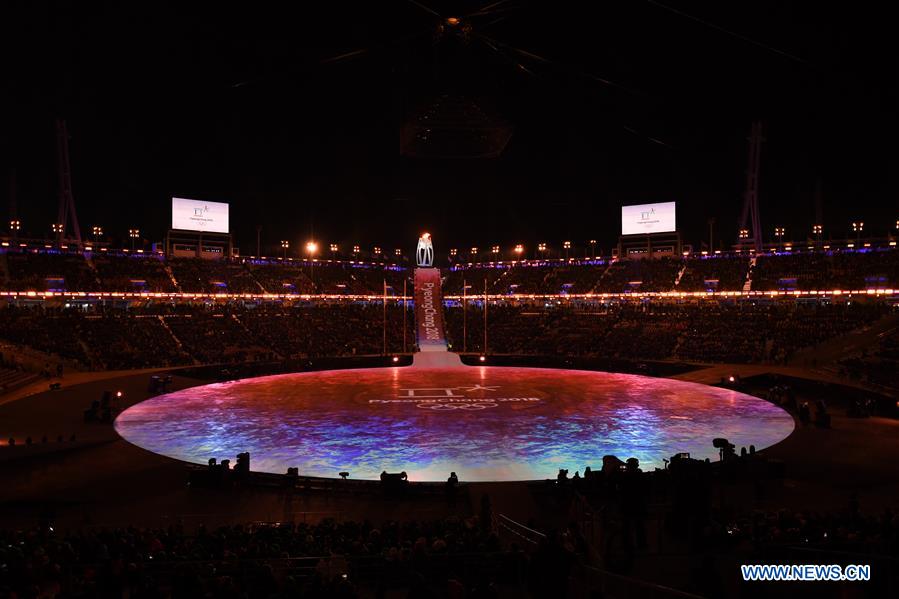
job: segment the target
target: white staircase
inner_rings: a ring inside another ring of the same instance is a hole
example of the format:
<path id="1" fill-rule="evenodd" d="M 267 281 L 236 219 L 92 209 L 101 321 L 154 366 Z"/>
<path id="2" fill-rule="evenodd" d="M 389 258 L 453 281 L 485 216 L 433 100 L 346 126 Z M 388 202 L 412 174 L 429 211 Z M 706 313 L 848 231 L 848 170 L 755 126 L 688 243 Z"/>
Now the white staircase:
<path id="1" fill-rule="evenodd" d="M 198 360 L 187 351 L 182 342 L 172 330 L 167 323 L 163 315 L 156 315 L 159 321 L 171 337 L 176 345 L 176 346 L 180 352 L 191 359 L 194 364 L 201 364 Z"/>
<path id="2" fill-rule="evenodd" d="M 674 288 L 677 289 L 681 280 L 687 269 L 687 266 L 685 261 L 682 267 L 681 267 L 676 276 L 675 282 L 674 284 Z"/>
<path id="3" fill-rule="evenodd" d="M 95 264 L 91 258 L 91 254 L 84 251 L 83 256 L 86 263 L 93 275 L 98 288 L 102 285 L 99 272 Z"/>
<path id="4" fill-rule="evenodd" d="M 181 291 L 180 287 L 176 278 L 169 264 L 164 264 L 164 271 L 167 275 L 171 281 L 176 291 Z"/>
<path id="5" fill-rule="evenodd" d="M 607 266 L 603 271 L 603 272 L 593 287 L 589 292 L 592 292 L 599 288 L 600 284 L 606 277 L 610 272 L 614 265 L 617 264 L 617 260 L 610 260 Z"/>
<path id="6" fill-rule="evenodd" d="M 743 290 L 744 293 L 748 293 L 751 291 L 752 283 L 752 275 L 754 268 L 756 264 L 757 257 L 752 255 L 747 273 L 746 279 L 744 283 Z"/>

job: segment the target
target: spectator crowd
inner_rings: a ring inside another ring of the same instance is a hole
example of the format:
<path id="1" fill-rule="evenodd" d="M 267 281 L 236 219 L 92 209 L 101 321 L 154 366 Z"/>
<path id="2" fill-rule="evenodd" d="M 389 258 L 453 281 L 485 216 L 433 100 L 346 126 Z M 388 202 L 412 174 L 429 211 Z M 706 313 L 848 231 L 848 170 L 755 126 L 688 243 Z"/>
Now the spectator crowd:
<path id="1" fill-rule="evenodd" d="M 694 255 L 656 259 L 560 261 L 527 261 L 466 265 L 457 264 L 444 270 L 444 295 L 461 295 L 464 280 L 468 294 L 484 294 L 485 284 L 490 295 L 726 291 L 742 291 L 749 281 L 753 291 L 896 289 L 899 285 L 899 251 L 895 247 L 859 250 L 786 252 L 759 255 L 754 263 L 747 254 Z M 167 259 L 154 253 L 84 252 L 32 249 L 0 252 L 0 291 L 106 291 L 117 292 L 250 293 L 356 295 L 402 294 L 404 284 L 411 290 L 410 269 L 404 264 L 378 264 L 349 261 L 305 261 L 250 258 L 211 260 L 180 258 Z"/>
<path id="2" fill-rule="evenodd" d="M 0 251 L 0 291 L 140 292 L 220 294 L 285 294 L 382 295 L 386 291 L 389 296 L 401 295 L 409 270 L 401 266 L 322 261 L 286 261 L 255 259 L 210 260 L 189 258 L 168 259 L 153 253 L 84 252 L 48 250 Z"/>
<path id="3" fill-rule="evenodd" d="M 384 350 L 385 330 L 388 354 L 414 349 L 414 316 L 410 302 L 404 309 L 402 302 L 358 301 L 237 301 L 207 302 L 146 299 L 132 302 L 61 305 L 57 303 L 10 304 L 0 308 L 0 339 L 38 350 L 81 369 L 106 370 L 381 354 Z M 800 301 L 790 298 L 755 300 L 704 298 L 685 302 L 666 299 L 539 302 L 492 301 L 488 307 L 487 334 L 489 353 L 619 358 L 628 360 L 677 360 L 710 363 L 787 363 L 797 351 L 868 325 L 896 309 L 881 301 Z M 484 321 L 481 301 L 469 301 L 465 314 L 457 301 L 445 308 L 447 337 L 453 351 L 483 352 Z M 895 378 L 895 334 L 870 353 L 842 361 L 847 375 L 887 384 Z"/>
<path id="4" fill-rule="evenodd" d="M 214 364 L 316 357 L 379 354 L 383 351 L 385 314 L 388 352 L 400 352 L 403 346 L 403 305 L 389 304 L 386 309 L 379 303 L 346 303 L 246 304 L 234 302 L 215 304 L 146 301 L 120 307 L 99 304 L 91 306 L 7 306 L 0 308 L 0 339 L 28 346 L 83 369 L 110 370 L 201 364 Z M 411 325 L 407 334 L 409 346 L 413 341 Z"/>
<path id="5" fill-rule="evenodd" d="M 664 300 L 641 301 L 553 302 L 499 302 L 488 305 L 487 331 L 488 349 L 491 353 L 584 356 L 599 356 L 647 360 L 677 359 L 704 362 L 737 363 L 786 363 L 797 350 L 841 335 L 869 324 L 893 310 L 888 304 L 876 301 L 862 302 L 797 301 L 791 298 L 779 300 L 703 299 L 687 302 Z M 464 316 L 460 304 L 447 309 L 447 337 L 455 350 L 483 351 L 484 325 L 482 302 L 471 300 Z"/>

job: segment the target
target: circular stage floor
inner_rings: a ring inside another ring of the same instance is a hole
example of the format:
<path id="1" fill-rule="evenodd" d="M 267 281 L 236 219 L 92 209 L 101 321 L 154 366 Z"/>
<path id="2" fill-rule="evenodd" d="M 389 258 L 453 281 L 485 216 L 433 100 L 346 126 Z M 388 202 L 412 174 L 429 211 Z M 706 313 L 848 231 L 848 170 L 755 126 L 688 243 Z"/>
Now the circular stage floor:
<path id="1" fill-rule="evenodd" d="M 788 413 L 760 399 L 734 391 L 675 380 L 614 373 L 526 368 L 478 367 L 435 369 L 406 367 L 315 372 L 260 377 L 191 388 L 146 400 L 121 413 L 114 426 L 123 438 L 147 450 L 189 462 L 204 463 L 211 457 L 233 459 L 241 451 L 251 452 L 251 470 L 282 473 L 295 465 L 301 475 L 336 478 L 339 471 L 349 471 L 352 479 L 377 479 L 382 471 L 406 471 L 414 481 L 442 481 L 454 470 L 463 481 L 497 481 L 554 478 L 560 467 L 574 472 L 588 466 L 600 468 L 602 455 L 638 458 L 644 470 L 663 465 L 662 459 L 684 451 L 698 458 L 718 458 L 711 439 L 724 436 L 738 447 L 754 444 L 758 450 L 778 442 L 793 432 L 794 422 Z"/>

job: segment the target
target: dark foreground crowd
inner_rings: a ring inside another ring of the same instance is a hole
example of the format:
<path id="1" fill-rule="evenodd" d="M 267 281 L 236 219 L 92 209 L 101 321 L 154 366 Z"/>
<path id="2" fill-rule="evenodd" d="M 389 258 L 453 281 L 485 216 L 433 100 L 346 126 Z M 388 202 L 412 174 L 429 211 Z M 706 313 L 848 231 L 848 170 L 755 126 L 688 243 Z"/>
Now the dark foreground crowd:
<path id="1" fill-rule="evenodd" d="M 21 598 L 46 597 L 330 597 L 384 596 L 389 591 L 411 597 L 493 597 L 522 593 L 528 587 L 540 597 L 545 580 L 558 579 L 560 565 L 569 567 L 584 557 L 576 552 L 584 547 L 570 531 L 545 539 L 535 551 L 525 553 L 516 543 L 503 544 L 491 525 L 489 512 L 481 517 L 386 523 L 322 521 L 316 524 L 241 525 L 189 533 L 181 528 L 55 531 L 50 527 L 20 531 L 0 531 L 0 596 Z"/>

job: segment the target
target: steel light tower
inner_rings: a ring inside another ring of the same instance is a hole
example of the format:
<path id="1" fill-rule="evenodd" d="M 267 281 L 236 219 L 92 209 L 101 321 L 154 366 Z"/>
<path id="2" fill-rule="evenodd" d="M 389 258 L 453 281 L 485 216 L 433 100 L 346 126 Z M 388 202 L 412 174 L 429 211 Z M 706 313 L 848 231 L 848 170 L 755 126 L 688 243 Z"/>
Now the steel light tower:
<path id="1" fill-rule="evenodd" d="M 755 121 L 752 125 L 749 140 L 748 164 L 746 174 L 746 187 L 744 193 L 744 200 L 741 218 L 739 225 L 740 236 L 740 245 L 750 246 L 758 252 L 762 251 L 763 242 L 759 211 L 759 198 L 758 194 L 761 146 L 764 141 L 762 121 Z"/>
<path id="2" fill-rule="evenodd" d="M 67 126 L 65 120 L 58 118 L 56 122 L 57 136 L 58 176 L 59 188 L 59 199 L 57 224 L 59 225 L 59 230 L 54 230 L 60 243 L 63 239 L 66 225 L 71 225 L 70 230 L 78 249 L 83 249 L 80 227 L 78 222 L 72 189 Z"/>

